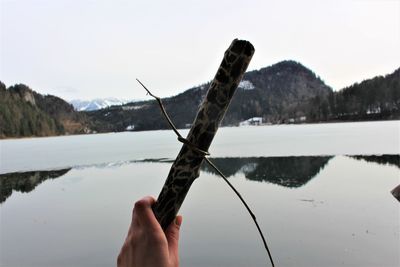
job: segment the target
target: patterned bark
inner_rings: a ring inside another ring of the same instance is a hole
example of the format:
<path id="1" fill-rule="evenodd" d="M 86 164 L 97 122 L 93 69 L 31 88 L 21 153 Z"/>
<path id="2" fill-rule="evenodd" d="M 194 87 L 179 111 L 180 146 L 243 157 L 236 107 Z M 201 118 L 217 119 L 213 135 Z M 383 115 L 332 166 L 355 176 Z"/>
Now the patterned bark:
<path id="1" fill-rule="evenodd" d="M 219 68 L 201 105 L 191 129 L 186 139 L 194 146 L 204 151 L 208 151 L 220 123 L 223 118 L 236 89 L 246 70 L 254 52 L 254 48 L 250 42 L 242 40 L 235 39 L 225 53 Z M 204 158 L 203 155 L 184 144 L 172 166 L 161 192 L 153 208 L 154 213 L 164 230 L 165 230 L 174 219 L 180 208 L 192 183 L 199 175 L 199 170 Z"/>

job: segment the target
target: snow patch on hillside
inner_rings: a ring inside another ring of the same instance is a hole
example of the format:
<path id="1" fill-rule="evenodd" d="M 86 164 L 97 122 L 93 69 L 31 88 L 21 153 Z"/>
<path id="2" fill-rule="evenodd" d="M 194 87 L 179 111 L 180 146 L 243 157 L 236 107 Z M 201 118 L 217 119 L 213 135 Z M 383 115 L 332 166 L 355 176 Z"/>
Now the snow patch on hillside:
<path id="1" fill-rule="evenodd" d="M 245 90 L 251 90 L 255 89 L 255 87 L 250 81 L 246 80 L 243 80 L 239 83 L 238 87 Z"/>

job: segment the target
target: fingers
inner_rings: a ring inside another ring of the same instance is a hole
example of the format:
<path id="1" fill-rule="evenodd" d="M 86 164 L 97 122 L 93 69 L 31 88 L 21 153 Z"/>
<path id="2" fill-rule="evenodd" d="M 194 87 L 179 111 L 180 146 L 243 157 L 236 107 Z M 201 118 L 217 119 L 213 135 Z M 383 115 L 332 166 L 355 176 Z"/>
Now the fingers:
<path id="1" fill-rule="evenodd" d="M 171 224 L 170 224 L 165 233 L 167 238 L 169 250 L 170 257 L 172 257 L 176 260 L 178 260 L 178 253 L 179 233 L 183 218 L 179 214 Z"/>
<path id="2" fill-rule="evenodd" d="M 132 220 L 133 225 L 139 225 L 142 227 L 160 228 L 161 227 L 156 219 L 152 209 L 152 205 L 154 204 L 156 200 L 152 197 L 151 196 L 147 196 L 136 202 L 134 208 Z"/>

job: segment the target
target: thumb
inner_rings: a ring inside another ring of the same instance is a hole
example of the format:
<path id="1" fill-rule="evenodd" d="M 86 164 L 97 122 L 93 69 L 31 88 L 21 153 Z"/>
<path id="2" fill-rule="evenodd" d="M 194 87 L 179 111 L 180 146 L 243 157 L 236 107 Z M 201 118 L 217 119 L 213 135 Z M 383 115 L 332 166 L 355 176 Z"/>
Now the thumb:
<path id="1" fill-rule="evenodd" d="M 169 226 L 165 232 L 168 243 L 170 256 L 175 257 L 173 258 L 178 259 L 178 251 L 179 235 L 180 227 L 182 223 L 182 216 L 178 215 L 175 219 Z"/>

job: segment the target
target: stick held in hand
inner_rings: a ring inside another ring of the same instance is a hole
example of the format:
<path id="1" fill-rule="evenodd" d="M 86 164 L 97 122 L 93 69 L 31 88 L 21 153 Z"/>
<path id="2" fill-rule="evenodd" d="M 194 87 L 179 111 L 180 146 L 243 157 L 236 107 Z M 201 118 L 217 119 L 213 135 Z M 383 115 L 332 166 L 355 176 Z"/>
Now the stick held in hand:
<path id="1" fill-rule="evenodd" d="M 171 168 L 165 183 L 153 208 L 156 217 L 164 230 L 166 229 L 176 216 L 193 182 L 199 175 L 199 171 L 205 155 L 208 150 L 228 107 L 236 89 L 243 76 L 254 53 L 254 47 L 250 42 L 242 40 L 235 39 L 227 50 L 215 76 L 201 105 L 186 139 L 180 140 L 184 143 Z"/>

